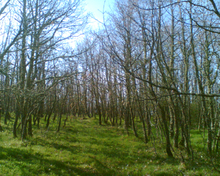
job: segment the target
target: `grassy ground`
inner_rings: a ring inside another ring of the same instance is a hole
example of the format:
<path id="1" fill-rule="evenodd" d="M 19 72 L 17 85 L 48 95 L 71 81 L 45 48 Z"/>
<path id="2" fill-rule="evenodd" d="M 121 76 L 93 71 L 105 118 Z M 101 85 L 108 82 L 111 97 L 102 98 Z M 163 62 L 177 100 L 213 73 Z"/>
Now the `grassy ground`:
<path id="1" fill-rule="evenodd" d="M 98 121 L 94 119 L 74 119 L 67 123 L 67 126 L 60 131 L 60 133 L 56 133 L 55 124 L 51 126 L 50 131 L 34 128 L 34 137 L 23 142 L 19 139 L 13 139 L 11 126 L 3 126 L 5 131 L 0 132 L 0 176 L 20 175 L 24 176 L 43 175 L 60 175 L 109 176 L 123 175 L 138 176 L 155 175 L 159 176 L 178 175 L 220 175 L 213 168 L 212 163 L 206 159 L 201 143 L 202 139 L 201 135 L 196 132 L 192 136 L 195 142 L 191 145 L 200 146 L 194 153 L 195 158 L 194 161 L 185 158 L 184 162 L 179 159 L 181 154 L 179 151 L 176 151 L 176 158 L 168 158 L 164 149 L 164 143 L 159 139 L 155 140 L 152 138 L 150 143 L 146 145 L 142 140 L 134 137 L 132 133 L 128 136 L 122 127 L 101 126 L 97 125 Z M 220 166 L 218 161 L 213 161 L 216 165 L 216 167 Z M 185 155 L 183 150 L 182 155 Z"/>

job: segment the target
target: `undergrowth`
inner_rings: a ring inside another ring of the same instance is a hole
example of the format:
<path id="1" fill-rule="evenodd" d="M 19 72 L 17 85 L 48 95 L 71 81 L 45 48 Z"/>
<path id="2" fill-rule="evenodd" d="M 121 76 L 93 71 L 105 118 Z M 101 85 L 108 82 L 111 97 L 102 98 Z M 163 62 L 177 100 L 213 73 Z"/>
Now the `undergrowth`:
<path id="1" fill-rule="evenodd" d="M 158 138 L 155 131 L 151 137 L 151 141 L 146 145 L 143 141 L 141 131 L 138 131 L 140 137 L 136 138 L 131 131 L 127 134 L 123 127 L 113 127 L 109 125 L 105 125 L 99 126 L 97 119 L 71 119 L 63 129 L 58 134 L 56 131 L 57 124 L 51 124 L 49 130 L 45 130 L 43 123 L 40 128 L 34 127 L 33 136 L 22 142 L 19 138 L 13 138 L 12 131 L 12 125 L 3 125 L 4 132 L 0 132 L 0 176 L 16 175 L 17 176 L 28 176 L 36 175 L 49 176 L 56 175 L 63 176 L 67 175 L 94 176 L 139 176 L 154 175 L 158 176 L 179 175 L 219 175 L 215 168 L 220 168 L 220 162 L 216 157 L 211 159 L 206 154 L 205 149 L 202 144 L 203 137 L 197 131 L 193 131 L 191 135 L 192 141 L 192 145 L 194 153 L 193 158 L 187 156 L 184 150 L 178 149 L 173 149 L 175 156 L 174 158 L 168 158 L 165 152 L 165 148 L 164 139 Z"/>

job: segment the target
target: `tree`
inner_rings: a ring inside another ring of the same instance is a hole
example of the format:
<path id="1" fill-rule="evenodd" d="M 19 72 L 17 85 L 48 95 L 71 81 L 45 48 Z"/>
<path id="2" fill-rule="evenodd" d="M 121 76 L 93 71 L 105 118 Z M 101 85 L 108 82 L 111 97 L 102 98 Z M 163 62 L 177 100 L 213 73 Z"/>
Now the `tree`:
<path id="1" fill-rule="evenodd" d="M 33 115 L 41 116 L 45 113 L 44 110 L 48 92 L 51 91 L 51 88 L 58 84 L 63 75 L 57 76 L 57 74 L 51 75 L 50 66 L 53 61 L 57 61 L 62 62 L 73 58 L 76 56 L 71 52 L 66 52 L 63 48 L 69 46 L 64 42 L 72 40 L 75 35 L 84 28 L 87 18 L 82 12 L 81 1 L 79 0 L 60 2 L 52 0 L 48 1 L 42 0 L 37 0 L 29 1 L 24 0 L 20 1 L 14 1 L 16 9 L 9 12 L 10 2 L 12 1 L 5 1 L 0 10 L 0 15 L 4 15 L 4 11 L 6 13 L 12 13 L 12 17 L 17 17 L 15 27 L 10 22 L 5 36 L 5 40 L 2 44 L 0 56 L 1 60 L 1 65 L 0 70 L 4 75 L 4 80 L 3 84 L 7 86 L 1 87 L 7 98 L 4 99 L 4 104 L 6 108 L 5 115 L 6 121 L 9 117 L 9 112 L 14 110 L 16 115 L 15 119 L 13 132 L 15 137 L 18 136 L 16 132 L 19 126 L 19 122 L 21 119 L 21 133 L 22 139 L 25 139 L 27 135 L 32 135 L 32 121 Z M 11 98 L 15 98 L 15 106 L 11 106 Z M 14 27 L 14 36 L 11 32 Z M 39 123 L 39 118 L 34 118 L 34 120 L 38 119 L 38 125 Z M 4 20 L 8 16 L 4 16 Z M 16 58 L 15 61 L 11 58 Z"/>

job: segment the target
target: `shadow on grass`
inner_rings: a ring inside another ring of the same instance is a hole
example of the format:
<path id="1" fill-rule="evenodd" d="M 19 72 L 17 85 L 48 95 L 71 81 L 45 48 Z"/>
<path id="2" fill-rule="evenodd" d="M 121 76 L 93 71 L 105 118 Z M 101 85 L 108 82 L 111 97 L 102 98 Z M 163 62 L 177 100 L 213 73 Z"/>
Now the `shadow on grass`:
<path id="1" fill-rule="evenodd" d="M 116 160 L 120 166 L 123 166 L 128 164 L 132 164 L 143 163 L 143 161 L 148 159 L 152 159 L 153 153 L 145 153 L 145 155 L 140 155 L 140 153 L 134 152 L 133 152 L 131 148 L 129 148 L 133 146 L 126 147 L 123 143 L 117 141 L 111 140 L 116 136 L 113 134 L 109 135 L 105 134 L 103 136 L 103 133 L 100 135 L 98 130 L 90 136 L 91 132 L 87 130 L 88 131 L 84 130 L 83 136 L 86 137 L 86 140 L 80 140 L 80 136 L 78 139 L 74 136 L 71 136 L 71 134 L 68 136 L 65 135 L 66 133 L 57 134 L 58 138 L 55 140 L 50 140 L 51 137 L 54 137 L 54 135 L 48 136 L 45 138 L 39 138 L 31 139 L 33 145 L 40 145 L 44 146 L 51 147 L 57 150 L 69 151 L 73 154 L 80 154 L 80 153 L 89 155 L 93 156 L 97 156 L 101 155 L 112 160 Z M 76 130 L 68 129 L 68 128 L 64 130 L 66 131 L 76 133 Z M 66 141 L 63 144 L 62 141 Z M 165 160 L 162 157 L 161 160 Z"/>
<path id="2" fill-rule="evenodd" d="M 32 139 L 33 144 L 38 144 L 44 146 L 48 146 L 58 150 L 65 150 L 70 152 L 73 154 L 80 154 L 80 153 L 93 156 L 97 156 L 101 155 L 107 158 L 111 161 L 117 161 L 117 163 L 112 163 L 113 165 L 117 164 L 119 166 L 124 166 L 128 164 L 134 165 L 137 164 L 142 164 L 147 161 L 153 159 L 157 163 L 161 163 L 165 161 L 165 162 L 169 164 L 178 165 L 179 161 L 175 159 L 169 159 L 165 156 L 155 156 L 153 152 L 146 152 L 142 154 L 134 151 L 132 151 L 132 146 L 127 146 L 130 144 L 124 144 L 120 139 L 116 140 L 114 139 L 119 136 L 117 134 L 124 130 L 116 129 L 116 132 L 109 132 L 108 127 L 103 128 L 99 127 L 96 131 L 96 126 L 88 127 L 81 129 L 75 129 L 67 126 L 63 131 L 63 133 L 56 134 L 58 138 L 55 140 L 47 140 L 54 138 L 54 134 L 48 133 L 48 136 L 45 138 L 38 138 Z M 96 157 L 94 161 L 100 165 L 98 166 L 105 165 L 99 161 Z M 87 140 L 81 140 L 80 136 L 84 136 Z M 78 138 L 77 137 L 77 132 L 82 133 Z M 107 130 L 104 134 L 102 130 Z M 61 143 L 61 141 L 65 141 L 65 144 Z M 78 143 L 80 145 L 74 145 L 74 143 Z M 68 142 L 71 145 L 67 145 Z M 151 163 L 153 165 L 156 163 Z"/>
<path id="3" fill-rule="evenodd" d="M 35 153 L 34 154 L 21 149 L 15 148 L 8 148 L 0 147 L 1 152 L 0 157 L 1 162 L 8 166 L 5 167 L 13 169 L 14 165 L 16 165 L 22 173 L 20 174 L 23 175 L 36 175 L 45 174 L 66 175 L 85 175 L 85 176 L 89 175 L 93 176 L 99 175 L 99 173 L 94 172 L 94 170 L 87 168 L 83 169 L 83 168 L 76 167 L 79 166 L 71 160 L 67 162 L 67 161 L 64 162 L 60 160 L 51 159 L 47 159 L 42 156 Z"/>
<path id="4" fill-rule="evenodd" d="M 127 166 L 131 167 L 130 172 L 137 168 L 140 170 L 129 175 L 144 175 L 142 173 L 144 166 L 149 167 L 149 171 L 154 171 L 155 167 L 160 167 L 158 171 L 154 175 L 173 175 L 168 172 L 173 172 L 166 168 L 180 165 L 179 160 L 174 158 L 167 158 L 166 153 L 161 153 L 156 156 L 152 149 L 151 151 L 152 146 L 149 146 L 149 151 L 147 146 L 131 136 L 127 137 L 124 130 L 106 126 L 102 127 L 90 123 L 86 121 L 82 121 L 83 124 L 76 124 L 72 126 L 66 126 L 60 133 L 56 133 L 52 128 L 49 132 L 44 131 L 43 133 L 38 130 L 36 135 L 27 141 L 27 148 L 22 147 L 12 148 L 7 146 L 1 147 L 0 145 L 0 160 L 4 161 L 8 161 L 5 165 L 11 170 L 15 165 L 19 171 L 22 172 L 21 175 L 39 175 L 43 174 L 50 175 L 94 175 L 98 176 L 105 175 L 128 175 L 127 170 L 123 169 Z M 199 163 L 187 161 L 186 166 L 187 170 L 199 169 L 201 167 L 210 170 L 211 164 L 207 164 L 207 161 L 196 158 Z M 40 145 L 43 149 L 51 151 L 46 153 L 39 151 L 38 153 L 35 149 Z M 164 147 L 160 145 L 161 146 L 157 146 L 158 152 L 164 151 Z M 55 157 L 53 151 L 58 151 L 59 155 Z M 61 157 L 66 157 L 63 161 Z M 177 168 L 174 172 L 178 172 Z"/>

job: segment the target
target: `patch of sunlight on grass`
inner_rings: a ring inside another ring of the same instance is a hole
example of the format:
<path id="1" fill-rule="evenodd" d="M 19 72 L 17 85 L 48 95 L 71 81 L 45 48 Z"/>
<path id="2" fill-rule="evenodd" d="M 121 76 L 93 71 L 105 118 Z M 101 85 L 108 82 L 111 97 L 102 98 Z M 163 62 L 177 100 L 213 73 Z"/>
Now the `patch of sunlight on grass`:
<path id="1" fill-rule="evenodd" d="M 185 163 L 178 158 L 168 158 L 165 151 L 164 142 L 156 137 L 147 144 L 143 143 L 143 137 L 136 138 L 129 129 L 129 137 L 123 127 L 114 127 L 106 125 L 98 126 L 98 119 L 87 119 L 74 119 L 67 123 L 65 128 L 61 129 L 60 133 L 56 133 L 57 124 L 51 124 L 49 131 L 43 128 L 45 125 L 43 120 L 40 129 L 34 126 L 34 136 L 22 142 L 19 138 L 13 138 L 11 128 L 3 128 L 7 130 L 0 133 L 0 176 L 17 175 L 46 175 L 44 176 L 61 175 L 100 176 L 104 175 L 115 176 L 125 176 L 130 175 L 134 176 L 151 175 L 159 175 L 163 176 L 170 175 L 217 175 L 208 160 L 205 160 L 203 141 L 201 134 L 196 131 L 192 131 L 191 138 L 193 140 L 192 144 L 196 149 L 196 154 L 195 161 L 191 162 L 186 156 L 185 151 L 181 151 L 185 158 Z M 180 157 L 180 151 L 176 148 L 175 151 Z M 138 130 L 139 136 L 143 136 L 142 131 Z M 217 159 L 215 163 L 220 164 Z"/>

